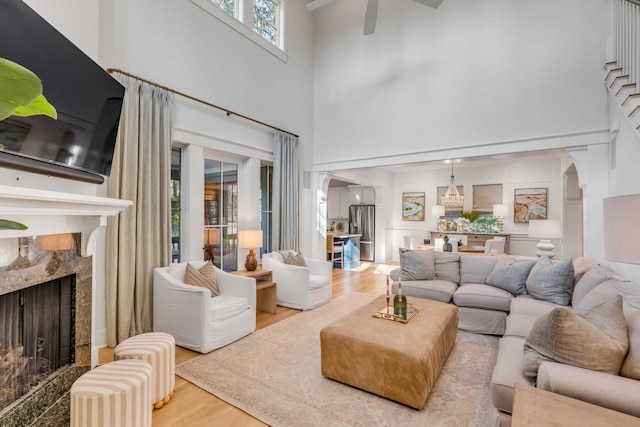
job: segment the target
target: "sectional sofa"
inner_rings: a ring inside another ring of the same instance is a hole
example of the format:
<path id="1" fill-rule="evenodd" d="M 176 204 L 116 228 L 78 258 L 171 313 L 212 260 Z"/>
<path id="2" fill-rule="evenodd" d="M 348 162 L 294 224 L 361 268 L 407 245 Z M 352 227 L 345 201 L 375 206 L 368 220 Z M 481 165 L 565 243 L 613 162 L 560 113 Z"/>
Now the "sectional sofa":
<path id="1" fill-rule="evenodd" d="M 403 294 L 455 304 L 459 310 L 459 328 L 466 331 L 500 336 L 499 349 L 490 387 L 494 406 L 500 412 L 499 422 L 508 425 L 512 408 L 515 383 L 523 383 L 640 417 L 640 285 L 624 279 L 586 258 L 573 260 L 551 261 L 547 258 L 474 255 L 400 249 L 401 267 L 391 272 L 392 290 L 395 294 L 401 281 Z"/>

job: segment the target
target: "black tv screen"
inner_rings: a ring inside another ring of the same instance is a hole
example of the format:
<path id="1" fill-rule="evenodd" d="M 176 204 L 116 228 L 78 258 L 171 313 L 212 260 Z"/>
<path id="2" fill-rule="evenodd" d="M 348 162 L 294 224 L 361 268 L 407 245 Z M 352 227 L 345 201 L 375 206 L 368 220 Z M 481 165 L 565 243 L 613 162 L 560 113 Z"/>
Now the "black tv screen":
<path id="1" fill-rule="evenodd" d="M 10 167 L 95 182 L 102 182 L 102 177 L 91 178 L 92 174 L 109 175 L 113 156 L 124 93 L 124 87 L 21 0 L 1 0 L 0 5 L 0 56 L 28 68 L 42 80 L 44 97 L 57 109 L 58 120 L 43 116 L 18 117 L 12 116 L 0 122 L 0 143 L 5 147 L 0 153 L 0 166 Z M 37 171 L 39 165 L 43 166 L 44 171 Z M 81 174 L 86 170 L 91 174 Z"/>

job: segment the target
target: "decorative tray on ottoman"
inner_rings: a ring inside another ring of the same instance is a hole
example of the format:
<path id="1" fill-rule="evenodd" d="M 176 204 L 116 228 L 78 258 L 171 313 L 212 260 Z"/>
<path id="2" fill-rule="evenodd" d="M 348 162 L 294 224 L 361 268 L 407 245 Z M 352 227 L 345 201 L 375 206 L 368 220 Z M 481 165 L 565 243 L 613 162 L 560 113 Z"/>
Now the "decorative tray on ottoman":
<path id="1" fill-rule="evenodd" d="M 409 322 L 414 315 L 420 311 L 412 305 L 408 303 L 407 306 L 407 313 L 406 318 L 403 318 L 394 314 L 393 313 L 393 307 L 388 306 L 380 310 L 371 316 L 371 317 L 395 321 L 405 323 Z"/>

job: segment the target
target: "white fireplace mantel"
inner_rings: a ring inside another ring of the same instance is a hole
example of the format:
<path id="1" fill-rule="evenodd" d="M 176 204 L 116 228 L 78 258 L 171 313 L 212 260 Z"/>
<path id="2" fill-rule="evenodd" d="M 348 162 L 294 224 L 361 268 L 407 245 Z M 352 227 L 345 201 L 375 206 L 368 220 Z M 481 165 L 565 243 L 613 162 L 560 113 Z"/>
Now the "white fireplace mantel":
<path id="1" fill-rule="evenodd" d="M 0 185 L 0 215 L 7 216 L 38 215 L 102 216 L 110 216 L 118 214 L 121 210 L 131 205 L 132 201 L 84 195 L 79 194 L 58 192 Z"/>
<path id="2" fill-rule="evenodd" d="M 107 217 L 116 215 L 124 209 L 133 204 L 133 201 L 93 196 L 74 193 L 68 193 L 36 189 L 0 185 L 0 218 L 20 222 L 29 227 L 25 230 L 0 230 L 0 238 L 12 238 L 51 234 L 79 232 L 83 233 L 83 245 L 82 252 L 84 256 L 92 254 L 97 233 L 99 229 L 105 226 Z"/>

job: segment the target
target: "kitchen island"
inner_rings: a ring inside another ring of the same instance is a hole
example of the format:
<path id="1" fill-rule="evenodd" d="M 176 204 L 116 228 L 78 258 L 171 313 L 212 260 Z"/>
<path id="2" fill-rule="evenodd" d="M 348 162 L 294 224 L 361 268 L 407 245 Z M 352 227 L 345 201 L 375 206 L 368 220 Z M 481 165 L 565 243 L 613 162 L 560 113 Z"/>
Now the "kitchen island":
<path id="1" fill-rule="evenodd" d="M 350 269 L 360 267 L 360 234 L 352 234 L 344 233 L 342 234 L 333 234 L 334 242 L 342 241 L 344 243 L 343 256 L 343 269 Z M 334 267 L 339 267 L 340 264 L 334 263 Z"/>

